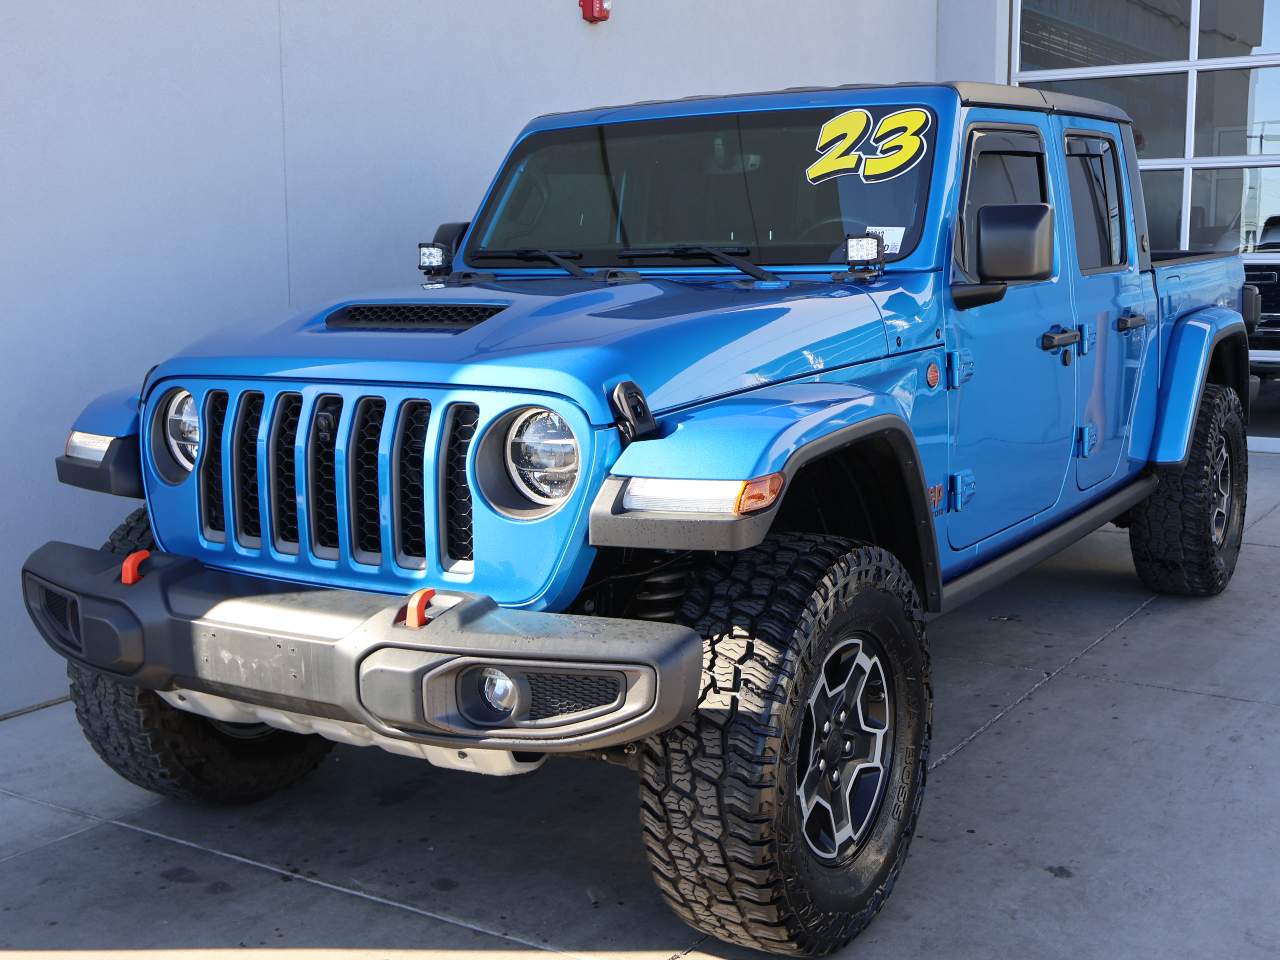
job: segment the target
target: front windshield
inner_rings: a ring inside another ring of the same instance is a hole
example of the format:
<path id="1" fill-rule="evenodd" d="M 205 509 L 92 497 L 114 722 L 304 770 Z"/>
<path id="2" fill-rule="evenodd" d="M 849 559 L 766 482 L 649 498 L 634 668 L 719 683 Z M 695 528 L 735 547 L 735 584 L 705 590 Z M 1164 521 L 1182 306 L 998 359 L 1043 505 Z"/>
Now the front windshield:
<path id="1" fill-rule="evenodd" d="M 775 265 L 844 264 L 846 236 L 874 232 L 883 236 L 888 260 L 907 255 L 918 243 L 927 202 L 935 122 L 925 107 L 884 106 L 775 111 L 626 122 L 537 132 L 524 139 L 514 151 L 480 215 L 465 256 L 470 263 L 486 266 L 544 266 L 529 251 L 551 251 L 582 266 L 690 265 L 690 259 L 626 256 L 640 251 L 694 245 L 730 250 L 755 262 Z"/>

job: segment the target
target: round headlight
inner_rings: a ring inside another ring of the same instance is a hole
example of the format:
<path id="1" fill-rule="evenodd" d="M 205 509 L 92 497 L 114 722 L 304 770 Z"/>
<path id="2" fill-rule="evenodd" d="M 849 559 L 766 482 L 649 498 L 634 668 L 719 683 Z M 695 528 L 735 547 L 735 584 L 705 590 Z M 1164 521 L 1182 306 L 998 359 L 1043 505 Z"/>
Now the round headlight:
<path id="1" fill-rule="evenodd" d="M 176 393 L 168 400 L 164 415 L 164 433 L 169 451 L 177 463 L 188 472 L 193 469 L 200 447 L 200 424 L 198 412 L 194 398 L 190 393 L 184 390 Z"/>
<path id="2" fill-rule="evenodd" d="M 517 489 L 534 503 L 549 506 L 558 504 L 566 498 L 574 487 L 579 471 L 578 445 L 571 429 L 564 419 L 554 412 L 544 408 L 533 408 L 522 413 L 513 421 L 507 436 L 506 461 L 509 474 Z"/>

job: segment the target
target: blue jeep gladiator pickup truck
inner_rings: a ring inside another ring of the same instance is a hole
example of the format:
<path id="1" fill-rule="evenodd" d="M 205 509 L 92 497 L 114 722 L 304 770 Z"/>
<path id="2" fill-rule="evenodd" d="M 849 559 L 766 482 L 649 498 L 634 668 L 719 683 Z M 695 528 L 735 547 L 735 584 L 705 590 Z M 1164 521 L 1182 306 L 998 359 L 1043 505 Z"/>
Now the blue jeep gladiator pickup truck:
<path id="1" fill-rule="evenodd" d="M 1129 117 L 1105 103 L 1020 88 L 961 83 L 812 89 L 610 107 L 537 118 L 520 134 L 471 223 L 446 225 L 418 251 L 425 282 L 209 337 L 82 413 L 57 464 L 61 481 L 145 501 L 100 550 L 55 542 L 34 551 L 21 574 L 25 601 L 40 634 L 68 662 L 72 696 L 84 733 L 106 763 L 131 781 L 175 798 L 246 802 L 297 782 L 337 740 L 487 774 L 520 774 L 564 753 L 617 761 L 638 771 L 642 840 L 664 898 L 687 923 L 722 940 L 779 953 L 824 954 L 856 935 L 882 906 L 905 858 L 925 789 L 932 702 L 925 622 L 1111 522 L 1127 527 L 1137 574 L 1151 590 L 1204 597 L 1224 590 L 1237 563 L 1245 514 L 1249 385 L 1246 322 L 1257 308 L 1239 256 L 1152 252 Z"/>

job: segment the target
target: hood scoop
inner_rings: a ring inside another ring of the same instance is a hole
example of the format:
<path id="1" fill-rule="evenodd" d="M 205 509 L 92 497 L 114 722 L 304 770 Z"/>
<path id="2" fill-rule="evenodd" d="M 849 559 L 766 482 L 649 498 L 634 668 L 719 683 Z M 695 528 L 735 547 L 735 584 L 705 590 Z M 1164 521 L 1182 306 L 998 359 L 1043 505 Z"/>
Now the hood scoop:
<path id="1" fill-rule="evenodd" d="M 376 331 L 420 331 L 453 334 L 461 333 L 474 327 L 506 309 L 508 305 L 443 303 L 366 303 L 348 305 L 330 313 L 324 322 L 328 329 Z"/>

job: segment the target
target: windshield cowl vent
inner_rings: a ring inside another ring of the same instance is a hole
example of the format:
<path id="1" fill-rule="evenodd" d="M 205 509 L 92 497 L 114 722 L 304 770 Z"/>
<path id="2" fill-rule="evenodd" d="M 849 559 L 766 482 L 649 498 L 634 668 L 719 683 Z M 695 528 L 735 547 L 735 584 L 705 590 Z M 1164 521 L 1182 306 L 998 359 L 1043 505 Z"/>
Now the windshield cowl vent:
<path id="1" fill-rule="evenodd" d="M 330 329 L 381 331 L 419 331 L 458 334 L 474 327 L 506 309 L 506 305 L 460 304 L 454 303 L 408 303 L 372 304 L 352 304 L 341 308 L 326 316 L 325 325 Z"/>

